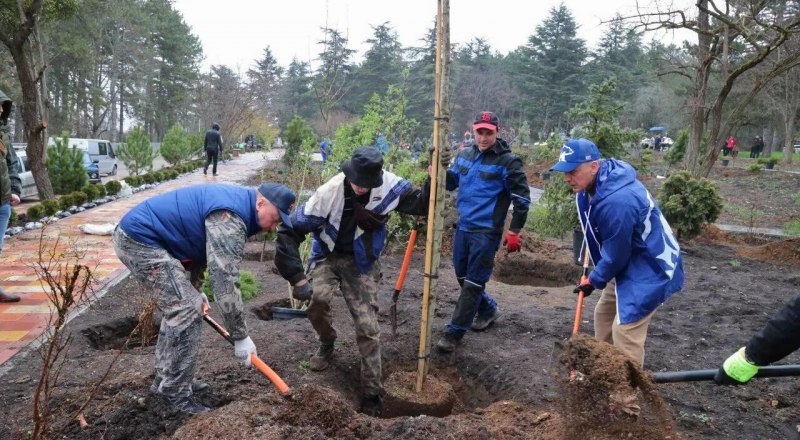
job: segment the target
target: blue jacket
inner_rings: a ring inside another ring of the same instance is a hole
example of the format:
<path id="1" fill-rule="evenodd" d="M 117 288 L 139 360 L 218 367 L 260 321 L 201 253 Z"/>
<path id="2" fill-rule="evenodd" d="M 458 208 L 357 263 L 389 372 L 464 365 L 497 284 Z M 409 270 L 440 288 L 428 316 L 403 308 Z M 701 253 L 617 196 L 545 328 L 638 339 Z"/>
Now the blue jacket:
<path id="1" fill-rule="evenodd" d="M 505 141 L 498 138 L 494 146 L 481 153 L 477 144 L 461 151 L 447 172 L 446 187 L 449 191 L 459 188 L 456 205 L 459 216 L 458 229 L 467 232 L 481 232 L 502 233 L 510 204 L 514 202 L 514 207 L 510 229 L 517 232 L 524 227 L 530 203 L 530 191 L 522 162 L 510 149 Z"/>
<path id="2" fill-rule="evenodd" d="M 206 242 L 205 219 L 211 212 L 223 209 L 237 214 L 244 222 L 247 227 L 247 235 L 251 236 L 262 230 L 257 220 L 254 189 L 222 184 L 207 184 L 182 188 L 153 197 L 131 209 L 122 219 L 119 225 L 126 234 L 139 243 L 165 249 L 170 255 L 182 261 L 189 260 L 195 265 L 206 266 Z"/>
<path id="3" fill-rule="evenodd" d="M 585 232 L 594 267 L 588 279 L 595 288 L 602 289 L 611 279 L 616 278 L 617 314 L 621 324 L 629 324 L 642 319 L 682 288 L 684 276 L 679 246 L 667 222 L 655 201 L 643 185 L 636 178 L 636 172 L 630 164 L 614 159 L 602 160 L 595 183 L 595 194 L 591 198 L 586 191 L 576 194 L 576 200 L 580 219 Z"/>

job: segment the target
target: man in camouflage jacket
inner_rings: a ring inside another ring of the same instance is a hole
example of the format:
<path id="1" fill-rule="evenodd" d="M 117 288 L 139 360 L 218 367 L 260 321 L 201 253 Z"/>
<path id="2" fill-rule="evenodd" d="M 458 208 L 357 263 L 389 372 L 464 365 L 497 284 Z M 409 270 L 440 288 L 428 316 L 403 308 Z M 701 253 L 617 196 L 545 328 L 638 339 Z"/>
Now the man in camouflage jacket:
<path id="1" fill-rule="evenodd" d="M 18 158 L 13 148 L 8 121 L 13 104 L 6 94 L 0 91 L 0 146 L 0 181 L 0 251 L 2 251 L 4 238 L 11 214 L 12 206 L 19 204 L 22 185 L 19 175 L 21 169 Z M 21 300 L 19 296 L 6 293 L 0 287 L 0 303 L 15 302 Z"/>

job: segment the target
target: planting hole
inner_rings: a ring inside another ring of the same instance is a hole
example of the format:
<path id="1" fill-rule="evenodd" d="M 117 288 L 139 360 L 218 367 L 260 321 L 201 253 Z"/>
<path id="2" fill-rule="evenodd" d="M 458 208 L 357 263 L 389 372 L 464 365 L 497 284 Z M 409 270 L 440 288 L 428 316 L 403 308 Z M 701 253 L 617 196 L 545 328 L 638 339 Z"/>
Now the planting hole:
<path id="1" fill-rule="evenodd" d="M 130 335 L 130 340 L 128 341 L 127 348 L 133 348 L 138 346 L 142 346 L 142 334 L 141 329 L 136 329 L 139 322 L 136 317 L 124 317 L 109 322 L 93 326 L 82 330 L 82 334 L 84 335 L 92 348 L 99 350 L 123 349 Z M 158 325 L 154 322 L 151 323 L 152 328 L 148 334 L 155 335 L 143 345 L 149 346 L 156 344 L 158 332 Z M 131 335 L 135 328 L 135 333 Z"/>
<path id="2" fill-rule="evenodd" d="M 505 284 L 516 285 L 524 285 L 540 287 L 560 287 L 574 284 L 579 277 L 581 269 L 577 265 L 567 262 L 536 258 L 533 254 L 525 253 L 508 254 L 509 255 L 496 263 L 493 273 L 494 279 Z"/>

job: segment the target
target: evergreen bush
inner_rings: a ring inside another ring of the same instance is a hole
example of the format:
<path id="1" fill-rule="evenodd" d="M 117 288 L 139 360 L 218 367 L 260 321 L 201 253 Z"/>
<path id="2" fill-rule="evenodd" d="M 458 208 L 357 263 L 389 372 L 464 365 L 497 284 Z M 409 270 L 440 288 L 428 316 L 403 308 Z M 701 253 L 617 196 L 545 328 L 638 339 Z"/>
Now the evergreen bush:
<path id="1" fill-rule="evenodd" d="M 15 226 L 19 219 L 19 217 L 16 211 L 17 210 L 11 209 L 9 221 L 9 227 L 14 226 Z"/>
<path id="2" fill-rule="evenodd" d="M 747 169 L 748 172 L 755 173 L 760 173 L 762 170 L 762 165 L 757 163 L 753 164 L 750 164 Z"/>
<path id="3" fill-rule="evenodd" d="M 114 180 L 106 182 L 105 187 L 106 191 L 108 195 L 114 195 L 118 194 L 121 189 L 121 185 L 119 181 Z"/>
<path id="4" fill-rule="evenodd" d="M 71 207 L 76 205 L 74 197 L 70 194 L 69 194 L 61 196 L 58 201 L 60 209 L 65 211 L 69 209 Z"/>
<path id="5" fill-rule="evenodd" d="M 36 204 L 31 206 L 27 209 L 26 214 L 28 221 L 37 221 L 41 219 L 44 215 L 44 207 L 40 204 Z"/>
<path id="6" fill-rule="evenodd" d="M 160 153 L 166 162 L 173 166 L 177 166 L 189 159 L 192 153 L 192 145 L 189 138 L 180 124 L 174 124 L 166 134 L 162 142 L 160 149 Z"/>
<path id="7" fill-rule="evenodd" d="M 678 238 L 685 239 L 690 239 L 700 234 L 702 225 L 715 222 L 722 210 L 723 206 L 716 183 L 708 179 L 702 178 L 694 178 L 686 171 L 672 174 L 665 182 L 659 197 L 659 203 L 665 217 L 673 228 L 677 230 Z"/>
<path id="8" fill-rule="evenodd" d="M 119 158 L 125 164 L 132 176 L 137 176 L 146 169 L 152 169 L 153 161 L 155 154 L 151 146 L 150 140 L 146 132 L 139 126 L 132 129 L 128 135 L 127 143 L 121 144 L 116 151 Z"/>
<path id="9" fill-rule="evenodd" d="M 148 173 L 141 176 L 140 176 L 144 184 L 151 184 L 155 182 L 155 177 L 152 173 Z"/>
<path id="10" fill-rule="evenodd" d="M 99 185 L 94 185 L 97 192 L 97 198 L 101 198 L 106 196 L 107 192 L 106 187 L 103 185 L 97 184 Z"/>
<path id="11" fill-rule="evenodd" d="M 80 191 L 75 191 L 71 193 L 70 194 L 74 205 L 79 206 L 86 202 L 88 200 L 87 196 L 84 192 Z"/>
<path id="12" fill-rule="evenodd" d="M 95 199 L 99 197 L 99 193 L 97 189 L 97 186 L 92 184 L 88 184 L 86 185 L 80 189 L 81 192 L 86 195 L 87 201 L 90 201 Z"/>
<path id="13" fill-rule="evenodd" d="M 533 208 L 526 223 L 526 228 L 544 236 L 562 238 L 579 225 L 574 193 L 562 178 L 555 178 L 546 181 L 544 191 L 540 200 Z"/>
<path id="14" fill-rule="evenodd" d="M 45 216 L 53 216 L 59 209 L 59 205 L 58 201 L 54 200 L 45 200 L 41 202 L 43 208 Z"/>
<path id="15" fill-rule="evenodd" d="M 88 182 L 88 176 L 83 163 L 83 151 L 77 149 L 73 147 L 69 147 L 69 137 L 65 134 L 60 138 L 54 139 L 55 146 L 49 147 L 47 152 L 48 158 L 46 165 L 49 177 L 55 194 L 65 194 L 79 189 Z"/>
<path id="16" fill-rule="evenodd" d="M 240 288 L 242 300 L 248 300 L 259 295 L 261 292 L 261 287 L 251 272 L 242 270 L 240 273 Z M 204 295 L 208 298 L 209 302 L 214 302 L 214 298 L 211 287 L 208 275 L 208 271 L 205 271 L 204 276 L 204 280 L 201 289 Z"/>

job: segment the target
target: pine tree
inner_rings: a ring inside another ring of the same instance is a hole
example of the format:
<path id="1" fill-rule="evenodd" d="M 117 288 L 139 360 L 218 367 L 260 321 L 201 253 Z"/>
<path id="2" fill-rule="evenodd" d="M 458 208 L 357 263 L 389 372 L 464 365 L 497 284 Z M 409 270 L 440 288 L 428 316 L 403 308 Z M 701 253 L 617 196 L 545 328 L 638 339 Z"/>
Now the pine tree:
<path id="1" fill-rule="evenodd" d="M 373 37 L 365 41 L 371 45 L 365 54 L 365 60 L 355 71 L 353 75 L 353 81 L 356 85 L 346 97 L 344 105 L 351 113 L 361 113 L 364 106 L 375 93 L 380 94 L 385 93 L 389 85 L 399 85 L 403 80 L 403 64 L 402 49 L 397 32 L 386 22 L 378 26 L 373 26 Z"/>
<path id="2" fill-rule="evenodd" d="M 117 150 L 117 155 L 127 167 L 131 175 L 136 176 L 145 169 L 152 169 L 153 161 L 155 155 L 152 149 L 149 137 L 141 126 L 136 126 L 130 132 L 128 136 L 127 143 L 121 145 Z"/>
<path id="3" fill-rule="evenodd" d="M 247 71 L 247 76 L 249 80 L 249 87 L 255 99 L 256 106 L 263 112 L 267 114 L 275 114 L 283 69 L 278 63 L 269 46 L 264 49 L 261 59 L 255 61 L 255 66 Z"/>
<path id="4" fill-rule="evenodd" d="M 164 160 L 173 166 L 178 166 L 188 160 L 192 152 L 192 149 L 183 127 L 179 124 L 175 124 L 170 129 L 165 136 L 161 144 L 160 153 Z"/>
<path id="5" fill-rule="evenodd" d="M 55 194 L 67 194 L 78 190 L 88 183 L 88 176 L 83 161 L 84 152 L 73 147 L 69 147 L 69 139 L 66 133 L 60 138 L 54 138 L 55 145 L 48 148 L 48 152 L 47 171 Z"/>

